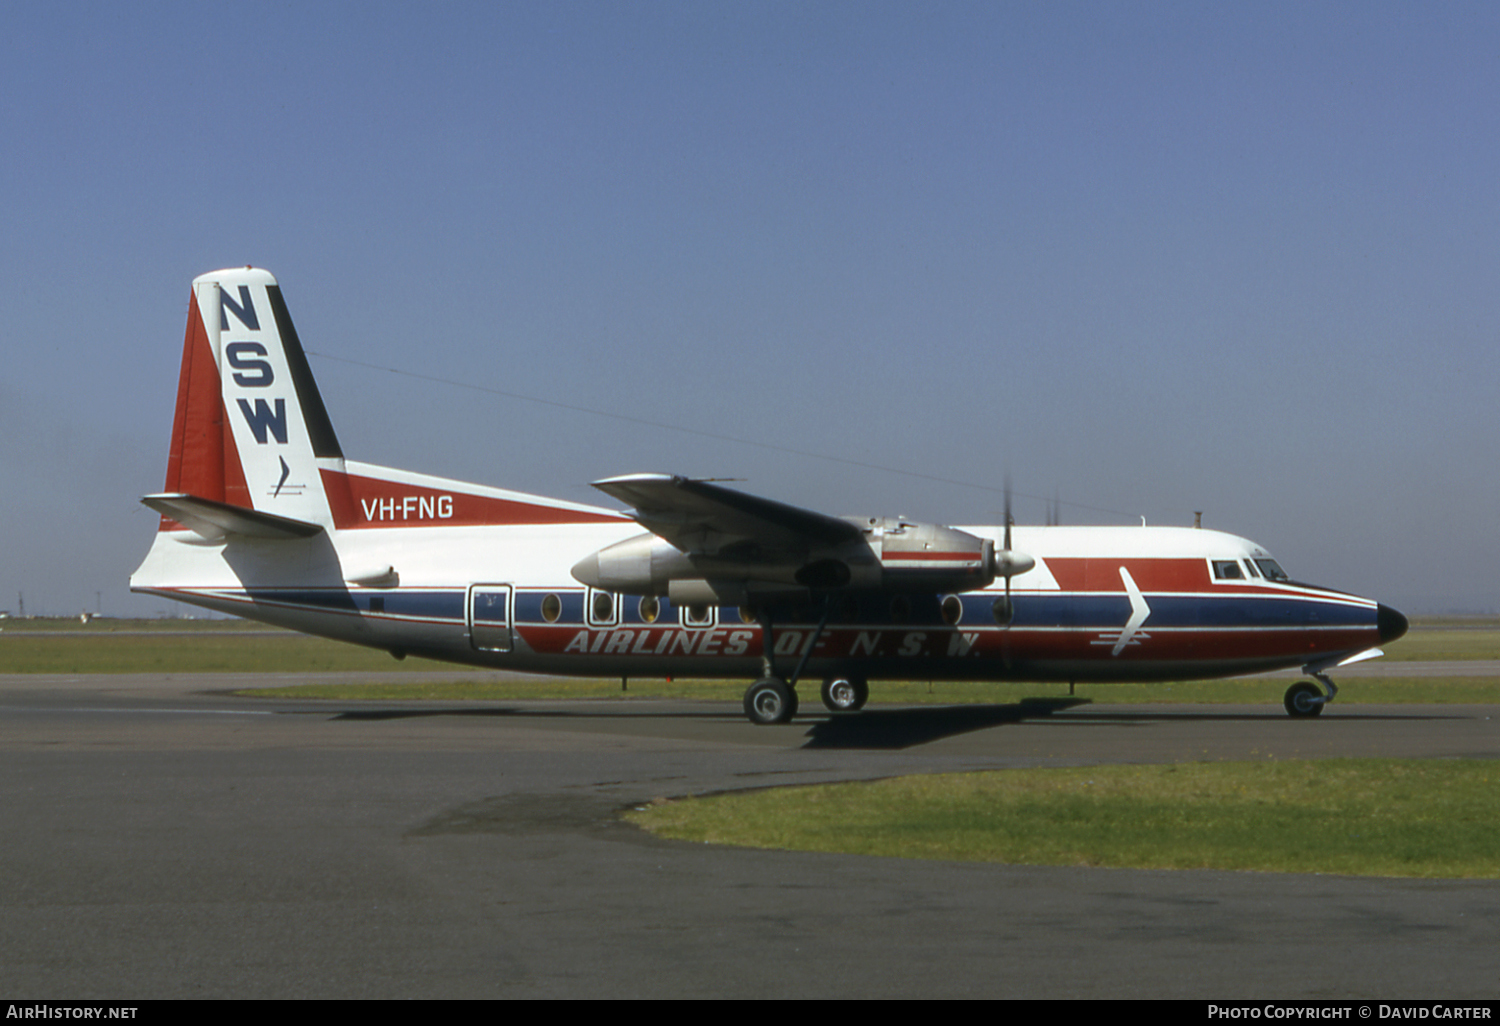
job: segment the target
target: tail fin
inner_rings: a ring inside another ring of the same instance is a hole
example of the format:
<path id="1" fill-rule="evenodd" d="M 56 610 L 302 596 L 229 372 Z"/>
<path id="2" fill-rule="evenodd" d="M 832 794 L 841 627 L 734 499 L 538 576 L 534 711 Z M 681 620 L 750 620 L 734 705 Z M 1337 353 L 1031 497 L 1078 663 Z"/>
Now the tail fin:
<path id="1" fill-rule="evenodd" d="M 248 267 L 211 272 L 193 280 L 165 491 L 308 523 L 331 526 L 332 519 L 320 469 L 343 471 L 343 455 L 277 283 L 269 272 Z M 163 514 L 162 530 L 176 529 L 179 523 Z"/>

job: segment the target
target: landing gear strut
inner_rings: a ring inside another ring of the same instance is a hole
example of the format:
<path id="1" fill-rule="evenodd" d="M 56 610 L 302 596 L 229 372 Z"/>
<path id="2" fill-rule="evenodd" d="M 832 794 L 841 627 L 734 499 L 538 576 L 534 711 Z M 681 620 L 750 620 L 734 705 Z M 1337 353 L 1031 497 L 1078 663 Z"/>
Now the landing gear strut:
<path id="1" fill-rule="evenodd" d="M 772 656 L 775 650 L 774 631 L 770 612 L 766 611 L 759 619 L 762 630 L 762 678 L 751 684 L 745 693 L 743 703 L 744 711 L 751 722 L 758 725 L 769 725 L 789 722 L 799 709 L 795 686 L 828 622 L 833 608 L 833 599 L 831 595 L 825 601 L 824 612 L 816 630 L 807 643 L 802 656 L 788 681 L 783 681 L 775 672 Z M 825 706 L 830 702 L 825 685 L 824 698 Z M 859 698 L 859 705 L 863 704 L 864 698 Z"/>

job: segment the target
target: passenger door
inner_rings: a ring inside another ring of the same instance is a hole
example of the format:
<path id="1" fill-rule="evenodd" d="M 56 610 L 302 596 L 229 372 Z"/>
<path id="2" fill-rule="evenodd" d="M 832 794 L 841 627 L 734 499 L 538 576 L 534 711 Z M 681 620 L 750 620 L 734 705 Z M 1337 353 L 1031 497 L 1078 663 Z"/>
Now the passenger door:
<path id="1" fill-rule="evenodd" d="M 506 584 L 475 584 L 469 588 L 468 623 L 471 644 L 477 651 L 508 652 L 512 650 L 511 613 L 512 586 Z"/>

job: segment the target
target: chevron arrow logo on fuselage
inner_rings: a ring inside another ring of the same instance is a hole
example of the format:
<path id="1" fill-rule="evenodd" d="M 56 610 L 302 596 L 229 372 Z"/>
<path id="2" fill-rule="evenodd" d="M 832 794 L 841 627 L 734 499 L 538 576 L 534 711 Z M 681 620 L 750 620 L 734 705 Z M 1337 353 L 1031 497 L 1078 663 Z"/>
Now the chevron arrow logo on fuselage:
<path id="1" fill-rule="evenodd" d="M 1140 590 L 1124 565 L 1119 568 L 1120 576 L 1128 594 L 1131 605 L 1131 615 L 1112 650 L 1112 656 L 1118 656 L 1132 640 L 1149 616 L 1151 611 Z"/>

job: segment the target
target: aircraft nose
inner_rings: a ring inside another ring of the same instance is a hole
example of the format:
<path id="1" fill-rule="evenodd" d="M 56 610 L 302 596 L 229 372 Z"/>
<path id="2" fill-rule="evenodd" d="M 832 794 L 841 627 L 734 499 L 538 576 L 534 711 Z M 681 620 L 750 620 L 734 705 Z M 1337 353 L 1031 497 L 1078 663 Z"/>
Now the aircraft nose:
<path id="1" fill-rule="evenodd" d="M 1401 637 L 1407 632 L 1409 625 L 1408 619 L 1398 611 L 1383 604 L 1377 604 L 1377 629 L 1382 643 L 1388 643 Z"/>

